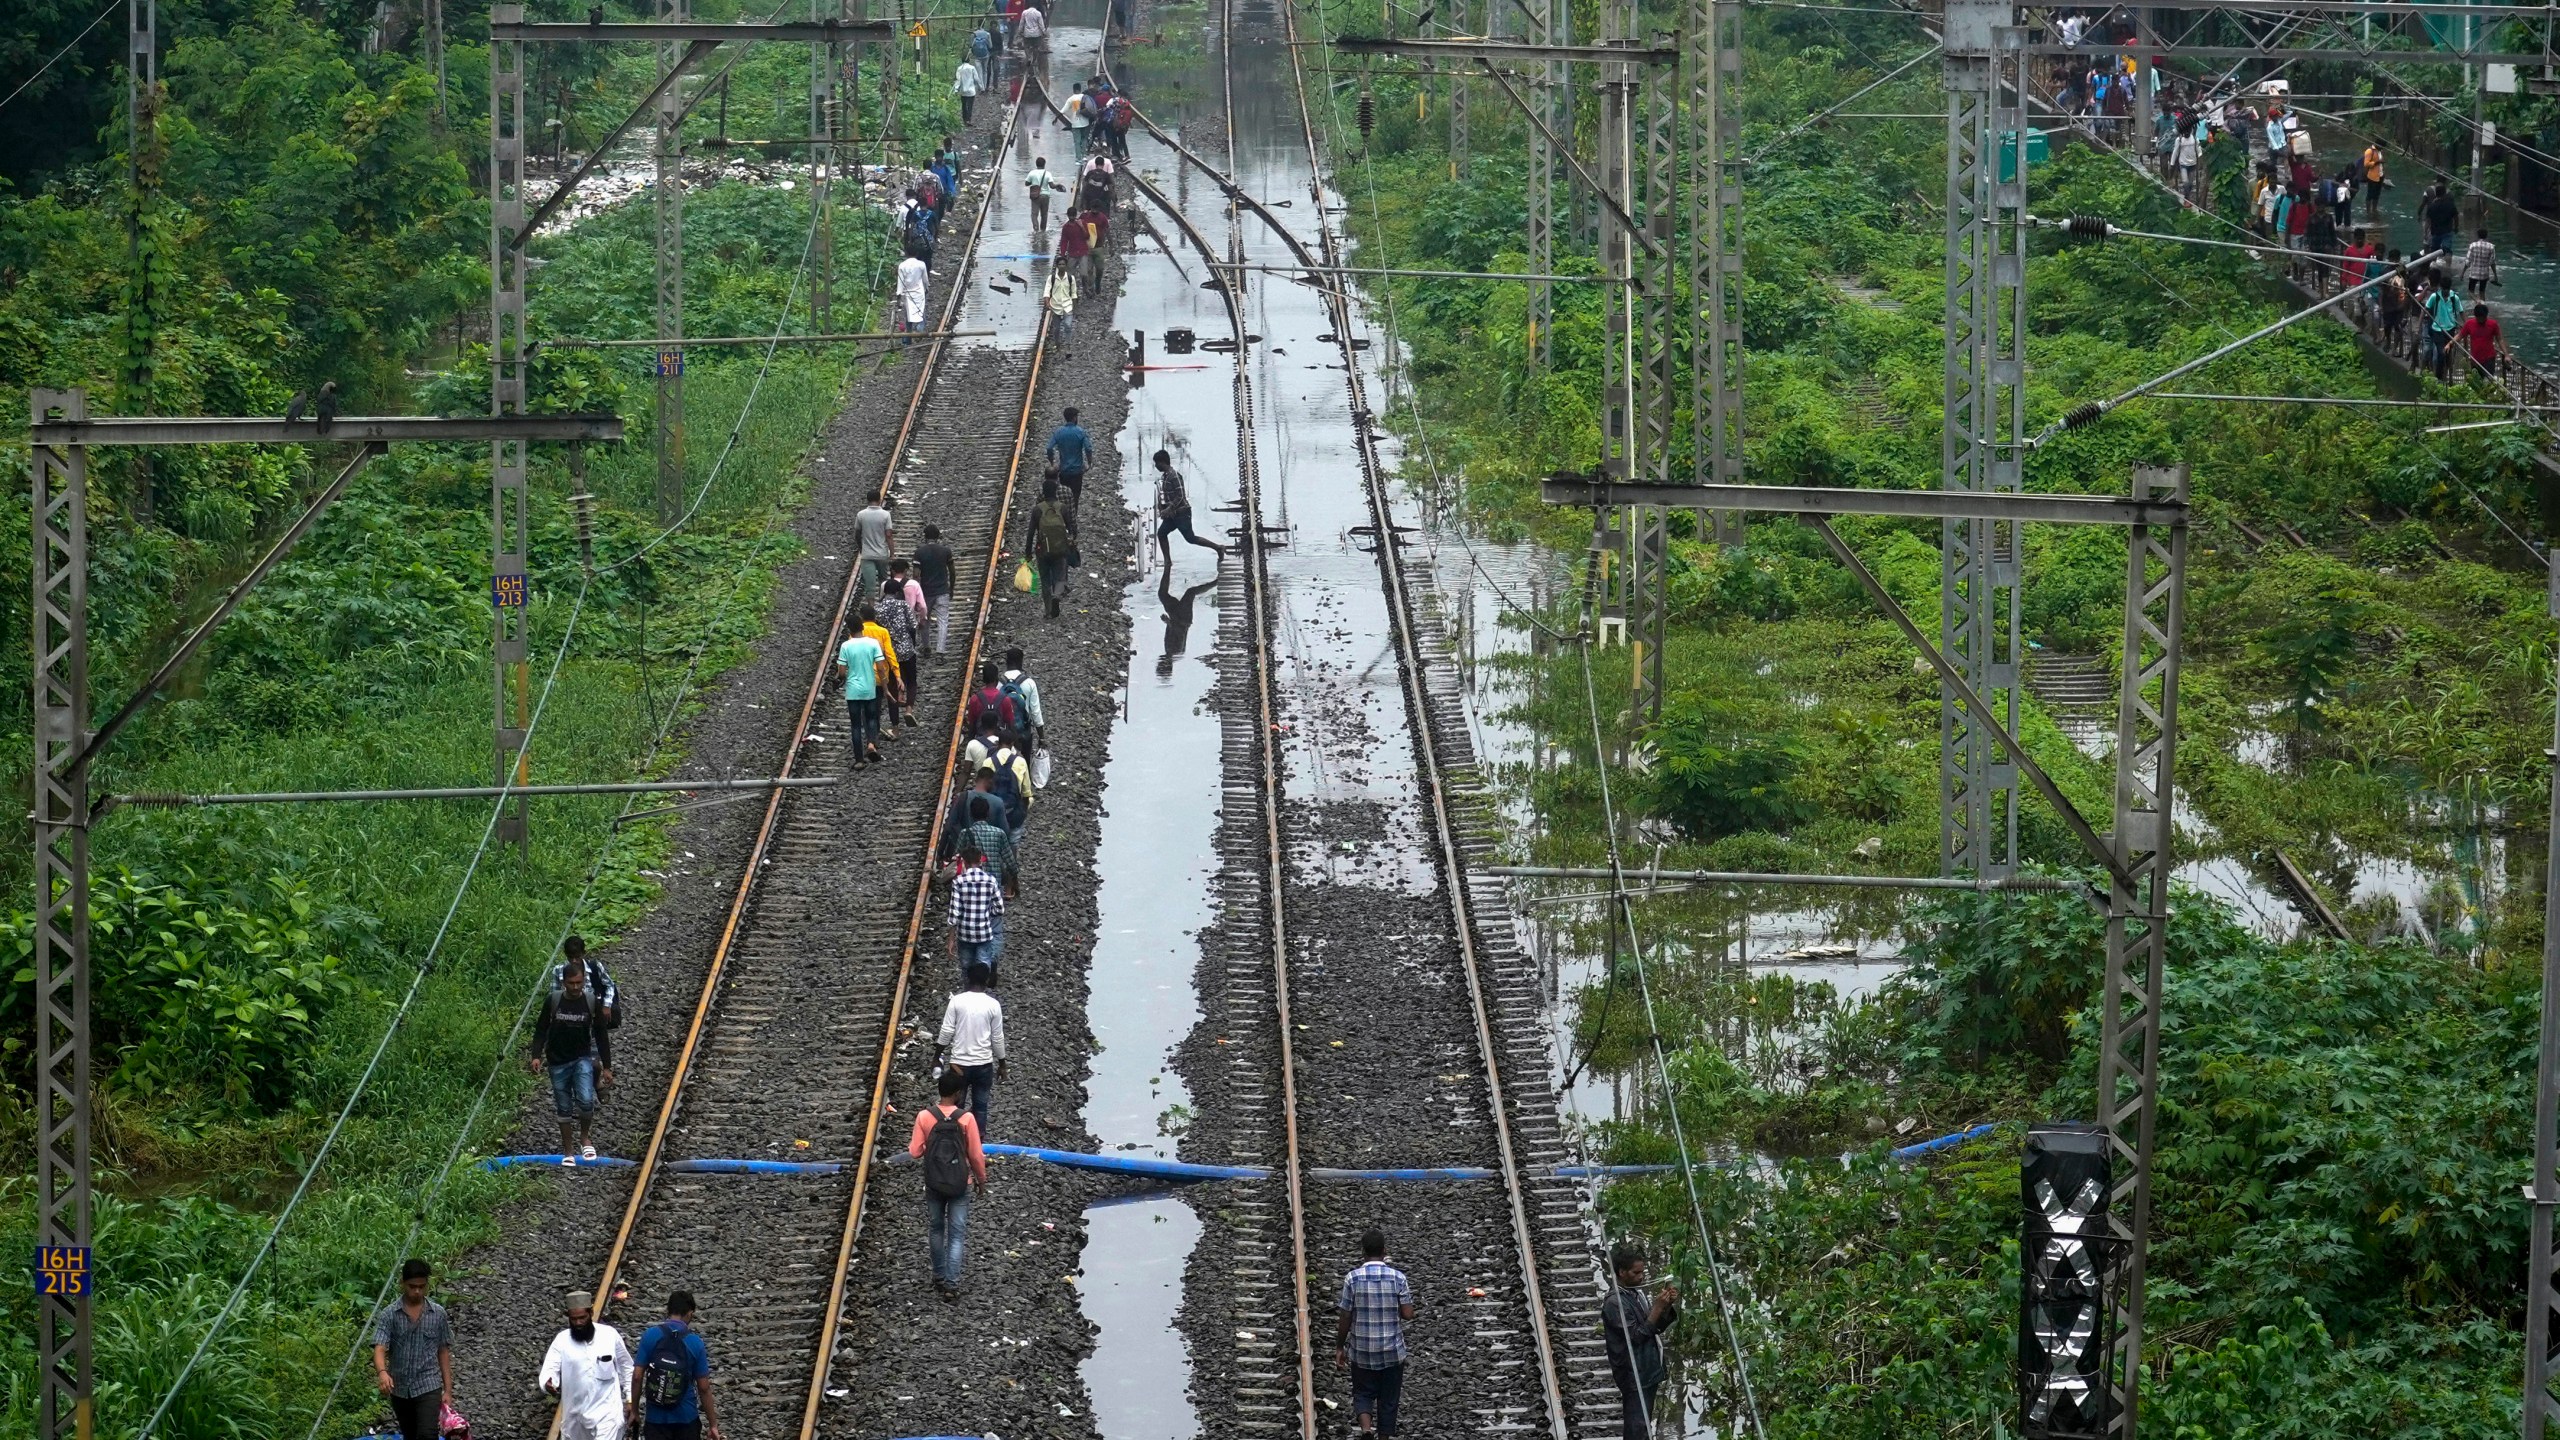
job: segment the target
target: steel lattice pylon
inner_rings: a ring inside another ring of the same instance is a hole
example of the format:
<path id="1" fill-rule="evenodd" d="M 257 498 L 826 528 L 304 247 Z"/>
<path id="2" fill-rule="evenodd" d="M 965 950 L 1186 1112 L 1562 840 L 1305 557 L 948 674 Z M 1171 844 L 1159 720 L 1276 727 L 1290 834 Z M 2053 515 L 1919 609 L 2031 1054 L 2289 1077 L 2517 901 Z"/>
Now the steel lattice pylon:
<path id="1" fill-rule="evenodd" d="M 2526 1440 L 2546 1440 L 2560 1406 L 2553 1398 L 2552 1380 L 2560 1361 L 2553 1348 L 2560 1331 L 2560 1274 L 2555 1274 L 2554 1217 L 2560 1206 L 2560 842 L 2548 846 L 2545 904 L 2546 912 L 2532 1176 L 2525 1192 L 2532 1206 L 2522 1432 Z M 2549 550 L 2549 608 L 2553 619 L 2560 619 L 2560 546 Z M 2550 805 L 2551 835 L 2560 838 L 2560 769 L 2555 767 Z M 2554 756 L 2560 758 L 2560 708 L 2555 709 Z"/>
<path id="2" fill-rule="evenodd" d="M 492 415 L 501 417 L 526 413 L 525 245 L 518 240 L 525 221 L 524 43 L 493 39 L 490 49 L 491 87 L 492 314 L 491 341 Z M 529 597 L 524 594 L 528 550 L 527 445 L 520 441 L 492 441 L 493 725 L 497 781 L 528 772 L 526 753 Z M 527 838 L 524 801 L 516 800 L 500 816 L 498 838 L 522 844 Z M 522 5 L 494 5 L 492 22 L 521 22 Z"/>
<path id="3" fill-rule="evenodd" d="M 1682 51 L 1687 80 L 1688 183 L 1692 473 L 1701 483 L 1736 484 L 1743 480 L 1742 349 L 1737 290 L 1742 264 L 1739 187 L 1736 182 L 1740 124 L 1735 92 L 1740 66 L 1742 10 L 1733 0 L 1689 0 Z M 1734 545 L 1741 540 L 1742 516 L 1718 513 L 1713 520 L 1717 540 Z"/>
<path id="4" fill-rule="evenodd" d="M 1560 105 L 1565 67 L 1561 62 L 1549 60 L 1535 63 L 1531 99 L 1534 113 L 1528 136 L 1529 153 L 1527 211 L 1528 269 L 1536 275 L 1554 274 L 1555 170 L 1559 162 L 1546 132 L 1568 135 L 1570 121 Z M 1550 364 L 1553 317 L 1553 284 L 1542 279 L 1529 283 L 1529 347 L 1533 366 L 1542 375 Z M 1538 44 L 1557 43 L 1559 20 L 1570 13 L 1564 0 L 1540 0 L 1526 12 L 1530 20 L 1528 38 Z"/>
<path id="5" fill-rule="evenodd" d="M 659 98 L 654 136 L 655 310 L 657 349 L 654 434 L 656 455 L 655 504 L 661 525 L 674 524 L 684 508 L 685 463 L 682 247 L 683 185 L 680 123 L 684 109 L 678 87 L 670 85 Z M 659 75 L 662 79 L 684 63 L 686 46 L 671 39 L 660 46 Z M 664 23 L 688 20 L 687 0 L 656 0 L 655 18 Z"/>
<path id="6" fill-rule="evenodd" d="M 2113 1292 L 2115 1355 L 2109 1370 L 2111 1435 L 2133 1436 L 2140 1365 L 2152 1154 L 2157 1109 L 2161 1000 L 2173 858 L 2175 759 L 2187 535 L 2186 528 L 2138 526 L 2129 529 L 2111 844 L 2132 885 L 2111 881 L 2107 915 L 2101 1044 L 2097 1095 L 2117 1164 L 2108 1221 L 2119 1268 Z M 2132 498 L 2187 500 L 2188 468 L 2136 466 L 2132 481 Z"/>
<path id="7" fill-rule="evenodd" d="M 2022 481 L 2025 317 L 2025 132 L 2016 10 L 2007 0 L 1952 0 L 1946 13 L 1944 79 L 1948 99 L 1942 489 L 2017 492 Z M 1985 727 L 2016 728 L 2019 667 L 2018 531 L 2015 523 L 1973 519 L 1943 521 L 1941 645 L 1987 708 L 1971 714 L 1952 687 L 1941 687 L 1941 870 L 1993 879 L 2015 871 L 2017 776 Z"/>
<path id="8" fill-rule="evenodd" d="M 1463 66 L 1453 66 L 1448 98 L 1450 177 L 1453 181 L 1462 178 L 1468 170 L 1470 145 L 1468 99 L 1468 82 L 1462 72 Z M 1447 0 L 1444 16 L 1437 23 L 1442 30 L 1459 35 L 1468 33 L 1466 0 Z"/>
<path id="9" fill-rule="evenodd" d="M 88 740 L 86 601 L 85 449 L 39 445 L 32 447 L 34 704 L 33 824 L 36 859 L 37 922 L 34 928 L 37 1193 L 37 1243 L 45 1248 L 91 1244 L 89 1075 L 88 774 L 80 758 Z M 90 1435 L 93 1379 L 89 1295 L 37 1294 L 38 1430 L 46 1438 Z M 82 392 L 37 389 L 31 393 L 31 418 L 87 419 Z"/>
<path id="10" fill-rule="evenodd" d="M 823 141 L 811 147 L 811 196 L 815 208 L 813 242 L 817 251 L 811 290 L 812 331 L 823 334 L 833 330 L 832 311 L 835 274 L 831 190 L 837 156 L 836 147 L 843 45 L 839 42 L 814 42 L 811 47 L 811 78 L 808 134 Z M 827 0 L 811 0 L 811 20 L 826 19 Z M 842 0 L 836 0 L 834 18 L 843 18 Z"/>

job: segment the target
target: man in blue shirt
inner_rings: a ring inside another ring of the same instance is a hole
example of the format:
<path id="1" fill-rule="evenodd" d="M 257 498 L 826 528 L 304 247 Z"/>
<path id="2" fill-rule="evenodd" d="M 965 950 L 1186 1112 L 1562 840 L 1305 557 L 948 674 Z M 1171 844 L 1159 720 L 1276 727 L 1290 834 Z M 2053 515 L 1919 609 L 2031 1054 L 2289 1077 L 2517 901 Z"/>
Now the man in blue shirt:
<path id="1" fill-rule="evenodd" d="M 644 1440 L 722 1440 L 709 1376 L 710 1364 L 705 1343 L 692 1325 L 696 1305 L 691 1292 L 679 1290 L 669 1296 L 666 1319 L 645 1331 L 634 1354 L 644 1403 Z M 660 1403 L 673 1396 L 676 1403 Z"/>
<path id="2" fill-rule="evenodd" d="M 1082 486 L 1091 455 L 1090 441 L 1086 431 L 1078 424 L 1078 410 L 1068 406 L 1063 412 L 1063 423 L 1054 430 L 1046 449 L 1046 461 L 1070 496 L 1067 517 L 1071 527 L 1080 504 Z"/>

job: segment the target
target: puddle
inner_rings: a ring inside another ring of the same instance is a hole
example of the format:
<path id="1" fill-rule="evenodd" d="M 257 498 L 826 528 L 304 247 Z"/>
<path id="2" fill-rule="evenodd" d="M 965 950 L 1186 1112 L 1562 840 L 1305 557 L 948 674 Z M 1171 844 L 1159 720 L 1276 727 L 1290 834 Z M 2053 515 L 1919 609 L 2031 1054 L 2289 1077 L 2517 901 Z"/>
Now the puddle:
<path id="1" fill-rule="evenodd" d="M 1079 1366 L 1097 1433 L 1115 1440 L 1190 1440 L 1202 1431 L 1189 1397 L 1191 1365 L 1186 1343 L 1173 1321 L 1182 1298 L 1184 1270 L 1202 1226 L 1189 1204 L 1175 1197 L 1154 1195 L 1097 1204 L 1084 1210 L 1087 1264 L 1077 1288 L 1081 1310 L 1098 1333 L 1094 1351 Z"/>

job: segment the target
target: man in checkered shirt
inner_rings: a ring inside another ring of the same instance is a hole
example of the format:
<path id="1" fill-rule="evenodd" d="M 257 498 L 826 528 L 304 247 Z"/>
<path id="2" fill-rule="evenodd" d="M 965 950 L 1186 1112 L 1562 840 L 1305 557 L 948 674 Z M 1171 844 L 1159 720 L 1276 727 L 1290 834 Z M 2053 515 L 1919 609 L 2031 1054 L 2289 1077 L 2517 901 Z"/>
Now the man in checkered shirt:
<path id="1" fill-rule="evenodd" d="M 993 984 L 999 959 L 998 920 L 1005 906 L 1001 885 L 986 865 L 984 851 L 975 838 L 964 838 L 958 851 L 959 867 L 951 883 L 947 927 L 950 955 L 964 976 L 973 961 L 988 966 L 989 983 Z"/>
<path id="2" fill-rule="evenodd" d="M 1355 1414 L 1361 1434 L 1391 1437 L 1395 1434 L 1406 1350 L 1404 1328 L 1415 1312 L 1411 1289 L 1405 1274 L 1387 1262 L 1387 1244 L 1382 1230 L 1372 1227 L 1362 1236 L 1363 1263 L 1346 1274 L 1339 1301 L 1338 1339 L 1341 1361 L 1350 1370 Z"/>

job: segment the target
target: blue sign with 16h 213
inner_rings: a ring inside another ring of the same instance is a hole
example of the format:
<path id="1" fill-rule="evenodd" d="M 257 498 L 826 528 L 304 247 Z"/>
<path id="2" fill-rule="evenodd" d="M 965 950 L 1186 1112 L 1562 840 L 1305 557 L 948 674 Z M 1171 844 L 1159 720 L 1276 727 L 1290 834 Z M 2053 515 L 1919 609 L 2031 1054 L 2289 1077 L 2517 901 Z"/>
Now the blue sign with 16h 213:
<path id="1" fill-rule="evenodd" d="M 494 575 L 492 582 L 493 603 L 500 608 L 524 608 L 526 604 L 526 576 L 520 573 Z"/>
<path id="2" fill-rule="evenodd" d="M 64 1297 L 84 1296 L 91 1293 L 91 1246 L 39 1246 L 34 1250 L 33 1271 L 36 1292 L 41 1295 Z"/>

